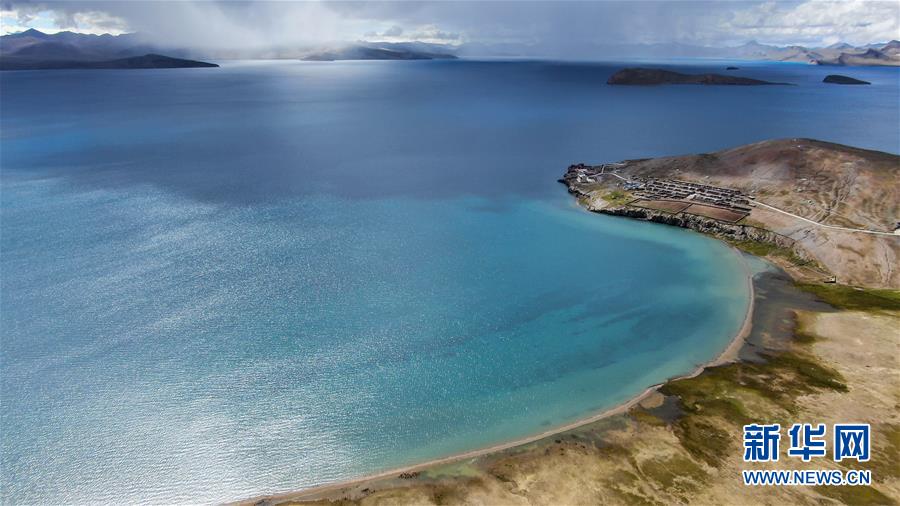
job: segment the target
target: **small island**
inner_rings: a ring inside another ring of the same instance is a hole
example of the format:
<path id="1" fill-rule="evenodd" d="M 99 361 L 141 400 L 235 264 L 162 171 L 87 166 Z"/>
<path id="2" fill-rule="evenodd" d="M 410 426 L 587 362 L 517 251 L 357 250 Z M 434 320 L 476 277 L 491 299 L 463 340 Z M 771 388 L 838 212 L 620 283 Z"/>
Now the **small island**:
<path id="1" fill-rule="evenodd" d="M 825 77 L 822 81 L 825 83 L 847 85 L 870 85 L 871 83 L 867 81 L 856 79 L 848 76 L 833 74 Z"/>
<path id="2" fill-rule="evenodd" d="M 743 86 L 766 85 L 785 85 L 789 83 L 778 83 L 744 77 L 728 76 L 717 74 L 687 74 L 660 69 L 640 68 L 626 68 L 615 73 L 607 80 L 607 84 L 614 85 L 646 85 L 679 84 L 720 85 L 739 85 Z"/>
<path id="3" fill-rule="evenodd" d="M 730 66 L 726 67 L 726 70 L 739 70 L 739 67 L 733 66 Z"/>

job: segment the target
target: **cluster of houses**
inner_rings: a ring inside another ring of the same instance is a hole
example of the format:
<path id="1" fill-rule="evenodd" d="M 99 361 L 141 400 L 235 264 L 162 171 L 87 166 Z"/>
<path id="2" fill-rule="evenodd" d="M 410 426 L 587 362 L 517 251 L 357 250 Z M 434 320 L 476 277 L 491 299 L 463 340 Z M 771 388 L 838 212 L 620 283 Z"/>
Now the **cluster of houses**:
<path id="1" fill-rule="evenodd" d="M 618 163 L 595 166 L 580 164 L 570 166 L 565 179 L 579 183 L 591 183 L 598 182 L 601 176 L 608 176 L 620 179 L 622 188 L 633 193 L 637 197 L 648 200 L 689 200 L 697 203 L 727 208 L 743 212 L 750 212 L 753 198 L 736 189 L 720 187 L 704 184 L 671 179 L 643 178 L 628 179 L 612 171 L 625 164 Z"/>
<path id="2" fill-rule="evenodd" d="M 749 212 L 752 198 L 738 190 L 678 180 L 649 178 L 644 180 L 631 182 L 626 186 L 637 195 L 648 200 L 682 200 L 689 199 L 695 202 L 734 209 L 740 211 Z"/>

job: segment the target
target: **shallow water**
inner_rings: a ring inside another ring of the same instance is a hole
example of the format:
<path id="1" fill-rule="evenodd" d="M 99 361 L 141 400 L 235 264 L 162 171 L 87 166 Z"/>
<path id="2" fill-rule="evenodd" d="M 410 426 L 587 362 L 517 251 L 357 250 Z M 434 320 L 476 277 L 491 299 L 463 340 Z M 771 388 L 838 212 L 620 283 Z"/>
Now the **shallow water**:
<path id="1" fill-rule="evenodd" d="M 594 215 L 579 210 L 556 180 L 568 164 L 711 150 L 772 137 L 813 137 L 898 153 L 897 69 L 859 69 L 854 75 L 874 82 L 865 89 L 820 84 L 823 69 L 792 65 L 750 65 L 745 75 L 800 83 L 796 87 L 725 88 L 614 88 L 602 84 L 617 67 L 592 63 L 464 62 L 226 63 L 218 70 L 1 72 L 0 301 L 3 501 L 17 502 L 217 502 L 319 484 L 526 436 L 609 407 L 717 355 L 741 325 L 748 300 L 744 267 L 736 254 L 716 241 L 683 230 Z"/>

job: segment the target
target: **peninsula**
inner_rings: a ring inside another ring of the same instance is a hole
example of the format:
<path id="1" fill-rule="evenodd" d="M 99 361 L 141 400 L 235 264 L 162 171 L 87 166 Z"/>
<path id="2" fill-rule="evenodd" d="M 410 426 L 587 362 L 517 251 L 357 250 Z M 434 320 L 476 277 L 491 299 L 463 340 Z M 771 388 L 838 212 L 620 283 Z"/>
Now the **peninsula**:
<path id="1" fill-rule="evenodd" d="M 780 265 L 803 279 L 817 281 L 834 278 L 840 283 L 881 288 L 900 288 L 900 237 L 897 230 L 900 213 L 900 156 L 808 139 L 781 139 L 752 144 L 711 153 L 625 161 L 594 166 L 571 165 L 562 180 L 587 209 L 598 212 L 632 217 L 690 228 L 738 243 L 751 242 L 782 250 Z"/>
<path id="2" fill-rule="evenodd" d="M 626 68 L 615 73 L 607 80 L 607 84 L 614 85 L 646 85 L 679 84 L 720 85 L 739 85 L 744 86 L 767 85 L 785 85 L 789 83 L 778 83 L 743 77 L 717 74 L 687 74 L 660 69 L 640 68 Z"/>
<path id="3" fill-rule="evenodd" d="M 142 56 L 138 56 L 102 61 L 66 60 L 46 59 L 35 59 L 11 56 L 0 59 L 0 70 L 43 70 L 66 69 L 162 69 L 185 68 L 205 68 L 220 67 L 216 64 L 193 60 L 176 58 L 155 54 L 147 54 Z"/>

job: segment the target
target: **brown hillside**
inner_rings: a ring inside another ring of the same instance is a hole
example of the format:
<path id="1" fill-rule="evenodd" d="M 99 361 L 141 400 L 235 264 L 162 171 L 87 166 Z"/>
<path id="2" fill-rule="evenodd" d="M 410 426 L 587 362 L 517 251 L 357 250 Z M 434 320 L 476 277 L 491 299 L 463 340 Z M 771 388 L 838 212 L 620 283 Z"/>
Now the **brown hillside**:
<path id="1" fill-rule="evenodd" d="M 651 175 L 661 177 L 675 177 L 679 173 L 686 178 L 740 189 L 755 195 L 762 201 L 815 221 L 833 225 L 892 232 L 900 216 L 900 156 L 809 139 L 779 139 L 752 144 L 707 154 L 657 158 L 630 162 L 627 171 L 630 175 Z"/>

